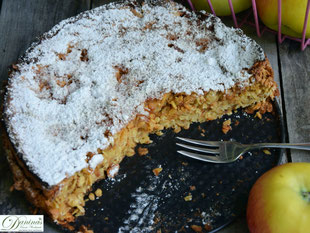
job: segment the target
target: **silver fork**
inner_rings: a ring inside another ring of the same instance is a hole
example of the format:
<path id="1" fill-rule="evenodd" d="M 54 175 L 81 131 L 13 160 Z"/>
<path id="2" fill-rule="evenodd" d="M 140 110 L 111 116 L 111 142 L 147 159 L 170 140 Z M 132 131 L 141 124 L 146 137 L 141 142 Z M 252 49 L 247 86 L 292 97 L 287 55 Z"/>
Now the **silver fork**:
<path id="1" fill-rule="evenodd" d="M 228 163 L 236 161 L 242 155 L 250 150 L 254 149 L 265 148 L 285 148 L 306 150 L 310 150 L 310 143 L 268 143 L 246 144 L 242 144 L 237 142 L 231 141 L 207 141 L 199 140 L 177 137 L 177 139 L 185 142 L 202 146 L 206 146 L 204 147 L 200 147 L 178 143 L 175 145 L 191 150 L 215 155 L 211 155 L 199 154 L 186 151 L 182 150 L 178 150 L 177 152 L 188 157 L 189 157 L 207 162 L 216 163 Z M 208 148 L 205 147 L 212 147 L 212 149 Z"/>

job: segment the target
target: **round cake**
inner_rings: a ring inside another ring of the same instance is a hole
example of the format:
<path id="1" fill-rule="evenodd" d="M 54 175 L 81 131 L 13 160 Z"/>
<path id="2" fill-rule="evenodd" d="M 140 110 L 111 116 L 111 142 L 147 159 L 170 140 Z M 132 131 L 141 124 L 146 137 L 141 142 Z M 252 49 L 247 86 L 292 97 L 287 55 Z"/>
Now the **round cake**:
<path id="1" fill-rule="evenodd" d="M 15 177 L 15 189 L 24 190 L 32 203 L 45 211 L 58 223 L 66 224 L 84 213 L 84 196 L 91 188 L 94 182 L 116 173 L 120 162 L 126 155 L 131 156 L 137 143 L 150 143 L 149 133 L 157 133 L 166 128 L 174 128 L 176 132 L 183 128 L 188 128 L 192 122 L 201 122 L 218 118 L 240 107 L 268 110 L 268 99 L 273 99 L 277 92 L 271 67 L 260 46 L 244 35 L 240 29 L 228 28 L 217 18 L 204 12 L 194 13 L 180 5 L 170 1 L 147 1 L 141 4 L 129 2 L 114 3 L 97 8 L 61 22 L 44 35 L 26 51 L 25 56 L 14 66 L 10 75 L 5 104 L 5 121 L 10 141 L 7 145 L 8 158 Z"/>

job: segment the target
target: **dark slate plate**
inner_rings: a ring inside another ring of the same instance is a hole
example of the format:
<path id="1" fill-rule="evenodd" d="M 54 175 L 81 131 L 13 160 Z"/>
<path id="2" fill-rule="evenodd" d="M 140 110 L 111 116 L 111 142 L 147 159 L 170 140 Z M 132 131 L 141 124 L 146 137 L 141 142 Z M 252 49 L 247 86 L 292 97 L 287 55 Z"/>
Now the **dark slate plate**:
<path id="1" fill-rule="evenodd" d="M 245 213 L 248 195 L 251 187 L 260 175 L 279 163 L 282 154 L 282 150 L 270 149 L 271 155 L 265 154 L 261 149 L 246 153 L 243 159 L 230 164 L 211 164 L 188 158 L 176 153 L 175 136 L 211 140 L 235 140 L 243 143 L 266 142 L 284 142 L 283 120 L 280 113 L 278 104 L 274 103 L 275 112 L 263 114 L 263 119 L 254 118 L 254 115 L 249 115 L 240 110 L 230 116 L 225 116 L 220 119 L 200 124 L 193 124 L 189 130 L 183 130 L 177 134 L 170 130 L 166 130 L 162 136 L 152 135 L 153 144 L 139 146 L 148 148 L 149 153 L 144 156 L 135 155 L 124 159 L 120 166 L 120 170 L 116 178 L 100 181 L 94 185 L 93 192 L 99 187 L 103 192 L 103 196 L 93 201 L 88 201 L 86 207 L 86 215 L 78 218 L 75 224 L 77 230 L 81 224 L 87 226 L 95 232 L 155 232 L 160 229 L 164 232 L 172 232 L 177 231 L 192 232 L 191 225 L 210 226 L 209 232 L 215 232 L 230 223 L 238 216 Z M 26 214 L 29 206 L 23 198 L 23 194 L 16 192 L 9 194 L 7 189 L 12 182 L 11 176 L 8 170 L 7 164 L 1 155 L 0 173 L 8 176 L 0 179 L 0 214 L 21 213 Z M 232 122 L 232 129 L 226 135 L 222 133 L 222 122 L 230 118 Z M 159 176 L 154 176 L 152 169 L 162 167 L 163 169 Z M 192 197 L 191 201 L 184 200 L 190 193 Z M 64 231 L 68 230 L 58 229 Z"/>

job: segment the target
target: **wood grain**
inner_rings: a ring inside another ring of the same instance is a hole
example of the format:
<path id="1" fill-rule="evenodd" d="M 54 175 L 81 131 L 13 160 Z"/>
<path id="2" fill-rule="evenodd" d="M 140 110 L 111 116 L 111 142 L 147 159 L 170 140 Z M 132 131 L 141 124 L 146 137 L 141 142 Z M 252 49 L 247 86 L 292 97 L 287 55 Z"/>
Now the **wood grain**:
<path id="1" fill-rule="evenodd" d="M 289 142 L 310 142 L 310 106 L 309 108 L 310 100 L 310 48 L 307 48 L 304 52 L 300 51 L 300 44 L 292 41 L 284 41 L 286 42 L 279 46 L 279 50 L 282 78 L 285 107 L 285 111 L 287 122 Z M 291 150 L 291 154 L 292 162 L 298 162 L 305 161 L 310 162 L 310 151 L 303 151 Z"/>

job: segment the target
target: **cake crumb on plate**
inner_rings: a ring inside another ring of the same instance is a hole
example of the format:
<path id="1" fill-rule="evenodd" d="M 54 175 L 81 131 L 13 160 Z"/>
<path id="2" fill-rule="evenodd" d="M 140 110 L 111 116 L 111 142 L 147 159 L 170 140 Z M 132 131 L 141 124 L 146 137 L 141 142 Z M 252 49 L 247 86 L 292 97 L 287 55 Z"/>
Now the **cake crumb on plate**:
<path id="1" fill-rule="evenodd" d="M 147 152 L 149 152 L 147 148 L 139 147 L 138 149 L 138 153 L 140 156 L 144 156 L 145 155 L 149 153 Z"/>
<path id="2" fill-rule="evenodd" d="M 227 119 L 229 120 L 224 121 L 222 127 L 222 132 L 225 134 L 231 130 L 232 130 L 231 125 L 231 119 Z"/>
<path id="3" fill-rule="evenodd" d="M 158 176 L 159 174 L 163 169 L 164 168 L 159 167 L 157 168 L 156 168 L 152 170 L 155 176 Z"/>

